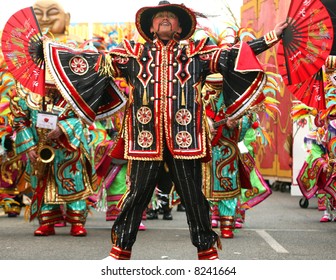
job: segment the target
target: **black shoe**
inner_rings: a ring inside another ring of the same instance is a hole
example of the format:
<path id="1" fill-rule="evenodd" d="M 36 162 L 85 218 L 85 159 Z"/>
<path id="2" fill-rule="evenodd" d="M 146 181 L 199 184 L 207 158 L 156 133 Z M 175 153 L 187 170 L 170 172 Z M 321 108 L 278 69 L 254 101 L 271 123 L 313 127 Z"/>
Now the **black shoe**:
<path id="1" fill-rule="evenodd" d="M 185 208 L 182 204 L 178 204 L 177 209 L 178 212 L 185 212 Z"/>
<path id="2" fill-rule="evenodd" d="M 167 212 L 164 212 L 163 214 L 163 218 L 161 219 L 166 220 L 173 220 L 173 215 L 172 217 L 171 211 Z"/>
<path id="3" fill-rule="evenodd" d="M 152 210 L 148 212 L 147 212 L 146 216 L 148 220 L 151 220 L 158 219 L 158 215 L 157 211 Z"/>
<path id="4" fill-rule="evenodd" d="M 8 212 L 8 217 L 10 218 L 14 218 L 18 216 L 18 214 L 14 212 L 10 212 L 9 214 Z"/>

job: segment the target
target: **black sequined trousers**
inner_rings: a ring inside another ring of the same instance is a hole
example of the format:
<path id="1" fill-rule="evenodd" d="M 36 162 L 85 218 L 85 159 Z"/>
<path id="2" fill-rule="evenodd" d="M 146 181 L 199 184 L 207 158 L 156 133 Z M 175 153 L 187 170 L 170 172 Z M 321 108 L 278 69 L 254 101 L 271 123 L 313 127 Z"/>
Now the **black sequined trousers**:
<path id="1" fill-rule="evenodd" d="M 168 164 L 169 171 L 175 185 L 176 190 L 185 208 L 189 227 L 192 244 L 197 247 L 198 251 L 206 250 L 214 246 L 218 239 L 218 235 L 212 230 L 209 213 L 209 204 L 202 191 L 202 171 L 200 160 L 188 160 L 174 159 L 167 150 L 164 155 L 164 161 L 146 161 L 132 160 L 130 164 L 130 177 L 131 185 L 128 193 L 124 201 L 121 212 L 115 221 L 111 231 L 111 235 L 113 246 L 117 246 L 125 250 L 131 250 L 136 238 L 141 221 L 143 212 L 150 202 L 154 190 L 157 184 L 165 162 Z"/>

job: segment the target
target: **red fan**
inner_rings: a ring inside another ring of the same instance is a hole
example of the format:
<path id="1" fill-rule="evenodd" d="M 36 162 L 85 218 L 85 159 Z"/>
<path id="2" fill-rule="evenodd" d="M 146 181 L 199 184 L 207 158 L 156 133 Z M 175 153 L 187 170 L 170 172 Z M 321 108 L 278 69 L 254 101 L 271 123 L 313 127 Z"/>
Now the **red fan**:
<path id="1" fill-rule="evenodd" d="M 2 46 L 2 51 L 9 70 L 16 80 L 17 80 L 25 87 L 32 91 L 41 95 L 44 95 L 45 81 L 45 66 L 43 54 L 42 34 L 32 7 L 28 7 L 18 11 L 9 18 L 4 28 L 1 40 Z"/>
<path id="2" fill-rule="evenodd" d="M 322 4 L 326 7 L 328 11 L 332 21 L 334 32 L 334 40 L 331 52 L 330 51 L 330 55 L 336 55 L 336 41 L 335 37 L 336 27 L 336 5 L 335 0 L 321 0 Z"/>
<path id="3" fill-rule="evenodd" d="M 288 89 L 293 93 L 296 98 L 308 106 L 315 108 L 319 110 L 323 110 L 326 109 L 326 105 L 324 89 L 323 76 L 323 72 L 321 68 L 317 73 L 313 75 L 313 77 L 301 83 L 293 85 L 287 85 Z"/>
<path id="4" fill-rule="evenodd" d="M 297 84 L 303 82 L 318 72 L 323 65 L 326 59 L 330 53 L 333 42 L 333 25 L 329 14 L 327 10 L 320 0 L 304 0 L 300 1 L 296 0 L 292 0 L 287 17 L 288 26 L 284 31 L 283 38 L 279 44 L 277 54 L 279 71 L 283 78 L 286 85 Z"/>

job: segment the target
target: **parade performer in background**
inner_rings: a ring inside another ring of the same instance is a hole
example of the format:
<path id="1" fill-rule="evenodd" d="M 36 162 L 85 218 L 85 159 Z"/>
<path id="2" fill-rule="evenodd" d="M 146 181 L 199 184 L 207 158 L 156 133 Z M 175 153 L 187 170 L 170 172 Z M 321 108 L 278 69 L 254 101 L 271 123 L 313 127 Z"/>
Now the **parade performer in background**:
<path id="1" fill-rule="evenodd" d="M 331 205 L 330 200 L 331 196 L 324 189 L 326 182 L 326 174 L 328 163 L 327 164 L 328 158 L 327 151 L 324 146 L 321 140 L 321 135 L 317 138 L 317 130 L 312 130 L 304 139 L 304 144 L 306 149 L 307 155 L 305 161 L 302 166 L 298 175 L 297 180 L 301 192 L 306 199 L 309 199 L 316 195 L 318 199 L 318 210 L 324 212 L 320 222 L 324 222 L 331 221 L 331 216 L 330 207 Z"/>
<path id="2" fill-rule="evenodd" d="M 28 184 L 33 188 L 34 192 L 29 210 L 30 221 L 38 217 L 40 225 L 33 234 L 37 236 L 55 235 L 55 225 L 64 222 L 64 214 L 66 220 L 71 226 L 70 234 L 74 236 L 83 236 L 88 235 L 85 226 L 88 210 L 86 200 L 95 190 L 96 177 L 91 153 L 88 145 L 86 125 L 71 108 L 62 96 L 50 76 L 46 73 L 46 83 L 44 96 L 34 93 L 18 82 L 16 87 L 18 98 L 12 101 L 11 109 L 14 116 L 13 125 L 16 133 L 15 142 L 16 154 L 21 155 L 28 154 L 28 160 L 25 172 L 25 178 Z M 39 0 L 33 6 L 34 11 L 45 35 L 65 44 L 69 41 L 72 45 L 76 43 L 67 32 L 70 15 L 64 11 L 57 1 Z"/>
<path id="3" fill-rule="evenodd" d="M 266 104 L 269 104 L 268 108 L 276 108 L 276 102 L 274 98 L 269 97 L 250 111 L 246 110 L 245 115 L 240 118 L 233 121 L 229 118 L 225 119 L 227 109 L 225 101 L 226 96 L 222 86 L 223 78 L 221 74 L 214 74 L 207 77 L 203 90 L 204 101 L 212 139 L 212 162 L 204 164 L 203 168 L 204 176 L 204 192 L 211 204 L 211 213 L 212 227 L 217 228 L 219 225 L 222 238 L 233 238 L 235 226 L 241 228 L 245 218 L 245 210 L 258 204 L 271 194 L 270 188 L 255 167 L 254 154 L 251 143 L 256 141 L 257 129 L 259 134 L 263 136 L 264 132 L 260 127 L 257 112 L 264 110 Z M 200 23 L 193 37 L 200 39 L 209 36 L 214 43 L 223 49 L 229 49 L 238 42 L 256 37 L 248 30 L 236 26 L 236 21 L 233 17 L 234 24 L 219 34 L 212 28 Z M 268 80 L 264 89 L 265 93 L 273 92 L 274 96 L 277 91 L 278 85 L 273 77 L 274 73 L 268 72 Z"/>
<path id="4" fill-rule="evenodd" d="M 66 12 L 63 6 L 56 0 L 37 0 L 33 5 L 34 12 L 42 32 L 48 36 L 53 38 L 53 40 L 56 40 L 65 44 L 70 44 L 75 47 L 79 46 L 79 44 L 83 42 L 83 39 L 79 37 L 69 33 L 70 20 L 71 16 L 69 12 Z M 66 226 L 66 215 L 64 207 L 61 204 L 61 210 L 63 213 L 64 220 L 59 222 L 55 223 L 55 226 L 58 227 Z"/>
<path id="5" fill-rule="evenodd" d="M 22 207 L 24 206 L 23 201 L 23 196 L 31 193 L 31 189 L 25 189 L 25 186 L 22 174 L 25 168 L 26 158 L 25 156 L 17 156 L 15 152 L 13 137 L 14 137 L 14 132 L 12 127 L 13 115 L 10 109 L 10 100 L 16 97 L 14 89 L 15 82 L 13 76 L 8 71 L 7 66 L 3 58 L 2 52 L 0 52 L 0 207 L 8 217 L 17 217 L 21 212 Z"/>
<path id="6" fill-rule="evenodd" d="M 258 169 L 255 162 L 256 148 L 257 143 L 264 146 L 271 145 L 270 138 L 264 128 L 262 128 L 258 119 L 257 119 L 252 122 L 252 126 L 249 128 L 245 134 L 243 141 L 239 144 L 242 160 L 243 165 L 246 171 L 249 175 L 249 178 L 252 188 L 246 188 L 242 187 L 237 207 L 236 216 L 235 228 L 241 228 L 245 220 L 246 211 L 253 208 L 257 205 L 262 202 L 272 194 L 272 191 L 268 184 L 264 179 L 262 175 Z M 275 109 L 275 111 L 278 110 L 275 104 L 272 99 L 270 101 L 272 105 L 269 108 Z M 270 110 L 266 110 L 270 115 L 274 114 Z M 266 99 L 266 102 L 269 97 L 269 95 Z"/>
<path id="7" fill-rule="evenodd" d="M 266 132 L 261 128 L 257 112 L 251 112 L 243 117 L 235 123 L 230 122 L 218 128 L 214 128 L 214 119 L 226 109 L 222 101 L 223 96 L 220 87 L 215 95 L 212 95 L 206 108 L 213 139 L 212 162 L 204 165 L 204 193 L 211 203 L 211 207 L 212 223 L 213 227 L 220 227 L 222 238 L 234 238 L 234 228 L 241 228 L 245 220 L 245 211 L 257 205 L 264 200 L 272 193 L 270 188 L 258 170 L 254 159 L 255 155 L 254 146 L 258 137 L 263 138 L 262 145 L 267 145 Z M 212 92 L 217 91 L 207 83 L 205 87 L 210 86 Z"/>
<path id="8" fill-rule="evenodd" d="M 336 72 L 336 59 L 334 55 L 330 55 L 325 62 L 324 73 L 324 90 L 326 102 L 326 109 L 318 111 L 316 108 L 312 108 L 300 103 L 296 104 L 292 109 L 292 118 L 295 122 L 306 117 L 312 123 L 311 118 L 315 121 L 310 126 L 309 134 L 304 138 L 304 142 L 307 153 L 307 157 L 302 166 L 296 179 L 301 192 L 306 199 L 310 199 L 315 195 L 318 199 L 318 210 L 324 212 L 319 222 L 329 222 L 334 220 L 334 214 L 336 195 L 336 188 L 334 174 L 334 160 L 336 152 L 335 148 L 336 126 L 335 118 L 336 112 L 336 84 L 335 80 Z"/>
<path id="9" fill-rule="evenodd" d="M 14 150 L 11 131 L 12 131 L 10 124 L 6 121 L 2 121 L 7 117 L 0 117 L 0 206 L 8 217 L 16 217 L 20 215 L 23 204 L 23 189 L 19 187 L 22 186 L 22 176 L 24 168 L 25 162 L 25 157 L 17 157 Z"/>
<path id="10" fill-rule="evenodd" d="M 95 122 L 94 127 L 96 128 L 90 129 L 91 133 L 100 134 L 99 131 L 105 134 L 104 138 L 97 141 L 95 139 L 97 136 L 91 140 L 90 145 L 93 145 L 95 157 L 95 170 L 96 168 L 99 184 L 99 193 L 96 199 L 96 206 L 98 210 L 106 211 L 106 221 L 114 221 L 121 210 L 117 208 L 117 204 L 124 194 L 126 190 L 126 179 L 127 161 L 123 158 L 123 154 L 118 158 L 110 156 L 111 150 L 115 148 L 116 141 L 119 130 L 115 130 L 116 126 L 110 127 L 107 122 Z"/>
<path id="11" fill-rule="evenodd" d="M 328 165 L 325 171 L 326 175 L 325 175 L 327 179 L 324 187 L 324 191 L 320 190 L 317 196 L 318 200 L 319 210 L 324 210 L 324 213 L 320 221 L 321 222 L 327 222 L 336 220 L 336 182 L 336 165 L 335 161 L 336 155 L 336 119 L 329 120 L 328 130 L 326 134 L 326 142 L 325 144 L 327 149 L 328 155 Z"/>
<path id="12" fill-rule="evenodd" d="M 157 186 L 155 189 L 152 200 L 147 209 L 147 219 L 151 220 L 158 219 L 160 213 L 162 216 L 162 220 L 172 220 L 173 218 L 172 214 L 174 189 L 174 185 L 172 180 L 170 176 L 168 168 L 166 164 L 165 167 L 162 172 L 162 173 L 159 177 L 159 181 Z"/>
<path id="13" fill-rule="evenodd" d="M 204 175 L 204 180 L 211 183 L 204 184 L 205 188 L 204 192 L 207 199 L 211 202 L 217 213 L 219 218 L 221 237 L 226 238 L 233 238 L 233 233 L 238 200 L 241 193 L 241 181 L 244 175 L 241 162 L 238 142 L 242 141 L 247 130 L 251 125 L 251 120 L 250 116 L 245 116 L 238 120 L 228 120 L 218 128 L 214 126 L 216 119 L 221 115 L 225 116 L 225 109 L 224 96 L 221 89 L 221 83 L 219 82 L 220 87 L 216 94 L 211 96 L 205 96 L 205 99 L 209 100 L 206 106 L 206 113 L 209 121 L 210 131 L 213 137 L 212 142 L 212 161 L 208 165 L 211 171 L 206 172 L 209 176 Z M 210 86 L 211 90 L 206 93 L 213 93 L 214 88 Z M 207 82 L 205 88 L 210 85 Z M 215 220 L 214 216 L 211 220 Z"/>
<path id="14" fill-rule="evenodd" d="M 95 191 L 95 183 L 96 177 L 88 144 L 84 124 L 66 103 L 53 83 L 46 86 L 46 96 L 43 98 L 18 85 L 18 94 L 20 98 L 12 104 L 12 111 L 15 117 L 13 123 L 16 133 L 15 141 L 17 154 L 28 154 L 28 160 L 25 177 L 34 190 L 34 194 L 30 208 L 30 221 L 38 216 L 40 227 L 33 233 L 38 236 L 46 236 L 55 234 L 54 224 L 63 221 L 63 213 L 60 206 L 64 204 L 66 209 L 66 220 L 71 226 L 71 236 L 84 236 L 88 233 L 84 227 L 88 211 L 85 199 Z M 39 119 L 42 111 L 56 116 L 55 128 L 49 130 L 40 126 Z M 49 157 L 41 161 L 42 154 L 45 149 Z"/>
<path id="15" fill-rule="evenodd" d="M 330 207 L 330 209 L 333 213 L 329 216 L 329 220 L 335 221 L 336 213 L 335 214 L 336 204 L 336 180 L 335 175 L 336 167 L 335 163 L 336 153 L 336 96 L 336 56 L 333 52 L 333 55 L 329 55 L 325 62 L 325 74 L 326 78 L 325 89 L 327 106 L 327 112 L 329 121 L 328 132 L 326 136 L 326 145 L 328 153 L 329 158 L 327 172 L 326 192 L 331 196 L 328 200 Z"/>
<path id="16" fill-rule="evenodd" d="M 219 220 L 221 235 L 224 238 L 233 238 L 237 215 L 243 206 L 238 204 L 243 192 L 245 200 L 247 193 L 249 198 L 256 196 L 260 198 L 261 194 L 259 185 L 268 190 L 268 195 L 263 197 L 261 200 L 265 199 L 270 193 L 269 189 L 259 172 L 259 178 L 256 173 L 255 163 L 253 158 L 254 154 L 250 154 L 244 143 L 246 133 L 249 132 L 246 143 L 250 147 L 251 142 L 256 139 L 254 130 L 259 127 L 259 122 L 257 118 L 257 108 L 255 112 L 252 111 L 241 118 L 234 121 L 229 120 L 216 127 L 216 120 L 221 119 L 220 115 L 225 115 L 225 105 L 224 100 L 225 96 L 222 91 L 221 82 L 221 77 L 216 77 L 208 77 L 204 88 L 205 94 L 206 111 L 212 136 L 212 162 L 205 164 L 203 171 L 204 173 L 204 191 L 205 195 L 212 204 L 212 223 L 215 228 Z M 244 145 L 244 152 L 239 148 Z"/>
<path id="17" fill-rule="evenodd" d="M 1 137 L 0 138 L 0 202 L 0 206 L 8 217 L 17 217 L 21 212 L 22 207 L 24 206 L 23 201 L 23 183 L 22 176 L 25 164 L 25 157 L 16 157 L 13 145 L 12 136 L 10 133 L 4 133 L 0 132 Z M 0 117 L 0 131 L 3 126 L 10 127 L 5 124 L 1 124 L 2 117 Z"/>

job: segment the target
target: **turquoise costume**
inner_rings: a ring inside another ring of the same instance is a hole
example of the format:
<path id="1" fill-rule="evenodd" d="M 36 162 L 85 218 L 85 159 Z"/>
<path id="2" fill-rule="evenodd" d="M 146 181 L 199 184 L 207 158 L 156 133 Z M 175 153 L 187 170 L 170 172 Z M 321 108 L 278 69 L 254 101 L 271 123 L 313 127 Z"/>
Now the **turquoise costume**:
<path id="1" fill-rule="evenodd" d="M 246 187 L 243 174 L 245 174 L 244 168 L 242 164 L 240 152 L 237 143 L 243 140 L 246 132 L 251 126 L 251 120 L 249 116 L 244 116 L 238 120 L 239 125 L 231 129 L 224 125 L 219 126 L 217 134 L 212 141 L 212 161 L 208 170 L 208 176 L 206 176 L 210 181 L 205 188 L 205 194 L 207 198 L 212 204 L 219 217 L 221 233 L 224 238 L 232 238 L 236 213 L 238 204 L 238 199 L 241 193 L 242 184 Z M 223 95 L 219 89 L 216 95 L 211 96 L 206 107 L 207 116 L 214 121 L 220 115 L 225 114 L 225 107 Z"/>
<path id="2" fill-rule="evenodd" d="M 26 153 L 42 144 L 42 140 L 38 138 L 43 134 L 50 132 L 44 130 L 40 134 L 36 128 L 38 112 L 42 110 L 58 115 L 58 120 L 57 124 L 63 133 L 57 140 L 45 140 L 47 144 L 53 148 L 54 152 L 54 159 L 49 163 L 34 164 L 28 159 L 25 174 L 26 181 L 31 185 L 34 191 L 30 209 L 30 220 L 33 220 L 37 216 L 41 225 L 51 225 L 63 221 L 63 214 L 60 207 L 63 203 L 66 207 L 66 221 L 73 225 L 77 224 L 84 225 L 86 221 L 87 211 L 86 198 L 93 194 L 96 176 L 88 143 L 85 132 L 85 125 L 70 108 L 54 86 L 46 86 L 46 95 L 44 98 L 29 91 L 18 84 L 18 94 L 20 98 L 12 101 L 12 109 L 14 116 L 14 127 L 16 131 L 16 154 L 22 154 Z M 40 172 L 43 170 L 43 175 L 35 172 Z"/>
<path id="3" fill-rule="evenodd" d="M 213 128 L 217 128 L 217 133 L 212 139 L 212 159 L 211 163 L 206 164 L 203 170 L 205 175 L 204 188 L 205 195 L 212 205 L 211 211 L 214 228 L 218 226 L 218 221 L 220 222 L 221 236 L 224 238 L 232 238 L 235 225 L 235 220 L 239 217 L 242 223 L 244 219 L 245 210 L 253 207 L 268 197 L 271 193 L 270 189 L 255 166 L 253 149 L 250 143 L 255 141 L 259 124 L 256 113 L 251 111 L 246 113 L 243 117 L 236 121 L 237 125 L 234 127 L 228 127 L 226 122 L 222 122 L 226 113 L 226 108 L 224 102 L 224 94 L 222 94 L 221 77 L 209 77 L 204 88 L 205 93 L 204 98 L 206 102 L 206 110 L 208 119 Z M 246 148 L 244 153 L 239 150 L 238 143 L 243 142 Z"/>

